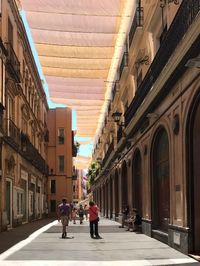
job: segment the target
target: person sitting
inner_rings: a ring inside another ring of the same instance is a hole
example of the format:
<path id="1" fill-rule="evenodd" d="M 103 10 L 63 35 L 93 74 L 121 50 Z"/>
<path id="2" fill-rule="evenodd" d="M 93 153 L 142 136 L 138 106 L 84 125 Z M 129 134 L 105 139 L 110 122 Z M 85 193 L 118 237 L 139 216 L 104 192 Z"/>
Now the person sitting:
<path id="1" fill-rule="evenodd" d="M 124 228 L 125 220 L 127 219 L 129 212 L 129 206 L 128 205 L 124 205 L 122 211 L 122 225 L 119 226 L 119 228 Z"/>
<path id="2" fill-rule="evenodd" d="M 128 226 L 127 231 L 130 231 L 131 227 L 132 229 L 133 232 L 138 230 L 138 226 L 141 225 L 142 221 L 141 217 L 138 213 L 138 210 L 135 208 L 133 208 L 131 214 L 130 218 L 126 220 L 126 222 Z"/>

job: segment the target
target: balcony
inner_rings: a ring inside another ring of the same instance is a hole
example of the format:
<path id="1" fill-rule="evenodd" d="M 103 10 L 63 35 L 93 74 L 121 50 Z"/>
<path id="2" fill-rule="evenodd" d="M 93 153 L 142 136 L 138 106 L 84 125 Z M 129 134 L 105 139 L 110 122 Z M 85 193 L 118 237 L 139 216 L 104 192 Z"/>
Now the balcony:
<path id="1" fill-rule="evenodd" d="M 121 63 L 119 69 L 119 77 L 120 79 L 123 72 L 125 66 L 126 68 L 128 65 L 128 52 L 124 52 Z"/>
<path id="2" fill-rule="evenodd" d="M 36 168 L 41 172 L 47 176 L 49 171 L 48 166 L 43 158 L 38 151 L 33 145 L 30 141 L 28 136 L 25 134 L 21 132 L 21 155 L 27 160 Z"/>
<path id="3" fill-rule="evenodd" d="M 129 34 L 129 47 L 131 46 L 133 39 L 137 29 L 137 27 L 142 27 L 143 25 L 144 16 L 144 12 L 143 7 L 137 7 L 136 10 L 135 15 L 133 19 L 133 20 Z"/>
<path id="4" fill-rule="evenodd" d="M 20 70 L 20 63 L 17 57 L 11 44 L 9 43 L 5 43 L 5 44 L 7 51 L 7 60 L 6 65 L 10 72 L 12 76 L 18 84 L 19 82 L 20 84 L 21 79 Z"/>
<path id="5" fill-rule="evenodd" d="M 141 83 L 138 89 L 134 98 L 125 113 L 125 126 L 127 126 L 138 109 L 144 100 L 150 90 L 169 60 L 171 56 L 187 31 L 190 26 L 193 22 L 195 18 L 198 14 L 200 10 L 200 0 L 190 0 L 186 1 L 183 1 L 178 11 L 174 20 L 166 34 L 165 40 L 162 43 L 145 77 Z M 197 49 L 195 53 L 199 54 L 198 53 Z M 183 71 L 185 69 L 183 65 Z M 177 76 L 175 80 L 177 80 Z"/>
<path id="6" fill-rule="evenodd" d="M 13 148 L 17 149 L 19 148 L 20 140 L 20 133 L 19 129 L 11 119 L 4 119 L 4 123 L 3 127 L 4 131 L 4 138 Z"/>

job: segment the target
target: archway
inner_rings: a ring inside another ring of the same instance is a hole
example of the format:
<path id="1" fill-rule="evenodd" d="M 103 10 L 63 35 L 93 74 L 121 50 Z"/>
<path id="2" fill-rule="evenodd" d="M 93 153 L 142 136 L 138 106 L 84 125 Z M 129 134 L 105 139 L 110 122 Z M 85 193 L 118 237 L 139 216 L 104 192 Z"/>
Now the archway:
<path id="1" fill-rule="evenodd" d="M 141 155 L 139 149 L 137 149 L 134 154 L 133 158 L 132 169 L 132 183 L 133 187 L 132 191 L 133 191 L 132 197 L 133 203 L 133 207 L 137 208 L 138 211 L 141 216 L 142 214 L 142 164 Z"/>
<path id="2" fill-rule="evenodd" d="M 121 181 L 121 187 L 122 203 L 122 207 L 125 206 L 129 205 L 128 204 L 128 185 L 127 178 L 128 180 L 127 175 L 127 166 L 125 161 L 122 166 Z"/>
<path id="3" fill-rule="evenodd" d="M 167 232 L 168 231 L 168 227 L 170 215 L 170 187 L 169 164 L 169 144 L 167 132 L 164 128 L 160 128 L 157 132 L 154 140 L 152 156 L 153 156 L 152 164 L 153 168 L 152 185 L 152 209 L 153 227 L 159 230 Z"/>
<path id="4" fill-rule="evenodd" d="M 111 176 L 110 181 L 110 194 L 109 192 L 110 200 L 110 217 L 112 220 L 113 212 L 113 180 Z"/>
<path id="5" fill-rule="evenodd" d="M 115 217 L 118 217 L 119 211 L 119 179 L 118 172 L 116 169 L 115 173 L 114 186 L 115 196 L 114 194 L 115 209 Z"/>
<path id="6" fill-rule="evenodd" d="M 189 171 L 188 176 L 188 201 L 189 225 L 192 230 L 192 243 L 193 247 L 191 252 L 200 255 L 200 240 L 199 236 L 200 228 L 200 206 L 199 202 L 200 180 L 200 158 L 199 154 L 200 148 L 200 92 L 199 95 L 195 98 L 195 102 L 191 105 L 192 107 L 189 113 L 190 114 L 188 123 L 187 124 L 187 137 L 186 141 L 188 149 L 187 156 L 188 156 L 186 160 L 188 163 L 188 167 Z"/>

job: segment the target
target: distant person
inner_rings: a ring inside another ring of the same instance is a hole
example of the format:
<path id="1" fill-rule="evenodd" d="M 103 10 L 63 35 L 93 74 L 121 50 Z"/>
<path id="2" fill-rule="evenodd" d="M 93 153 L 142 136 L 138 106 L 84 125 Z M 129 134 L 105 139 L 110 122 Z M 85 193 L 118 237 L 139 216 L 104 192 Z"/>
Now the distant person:
<path id="1" fill-rule="evenodd" d="M 88 220 L 88 207 L 86 203 L 84 206 L 84 211 L 85 219 Z"/>
<path id="2" fill-rule="evenodd" d="M 129 213 L 129 206 L 128 205 L 124 205 L 122 211 L 122 225 L 118 227 L 120 228 L 124 228 L 125 220 L 127 220 Z"/>
<path id="3" fill-rule="evenodd" d="M 84 223 L 83 222 L 84 214 L 84 210 L 82 205 L 80 205 L 78 211 L 79 218 L 80 220 L 80 224 Z"/>
<path id="4" fill-rule="evenodd" d="M 74 207 L 72 211 L 72 216 L 73 224 L 77 224 L 76 223 L 77 209 Z"/>
<path id="5" fill-rule="evenodd" d="M 142 221 L 142 219 L 140 215 L 138 214 L 138 210 L 135 208 L 133 208 L 131 214 L 130 218 L 126 220 L 126 221 L 128 225 L 127 231 L 130 231 L 131 227 L 133 231 L 133 232 L 138 230 L 138 226 L 141 225 Z"/>
<path id="6" fill-rule="evenodd" d="M 90 201 L 89 204 L 89 208 L 88 210 L 89 214 L 90 230 L 90 234 L 91 238 L 101 239 L 101 238 L 98 232 L 98 224 L 99 220 L 98 213 L 99 209 L 98 208 L 93 201 Z M 94 235 L 95 233 L 95 237 Z"/>
<path id="7" fill-rule="evenodd" d="M 68 225 L 70 219 L 71 221 L 71 210 L 70 205 L 71 204 L 67 203 L 67 199 L 65 198 L 63 198 L 62 201 L 62 203 L 58 205 L 57 213 L 58 219 L 59 222 L 61 219 L 62 227 L 62 238 L 66 238 L 67 237 L 67 233 L 66 228 Z"/>

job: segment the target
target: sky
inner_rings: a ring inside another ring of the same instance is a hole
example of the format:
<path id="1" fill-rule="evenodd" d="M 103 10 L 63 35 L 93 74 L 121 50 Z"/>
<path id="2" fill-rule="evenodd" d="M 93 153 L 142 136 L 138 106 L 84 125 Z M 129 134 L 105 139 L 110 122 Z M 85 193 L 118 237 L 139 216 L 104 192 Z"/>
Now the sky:
<path id="1" fill-rule="evenodd" d="M 52 102 L 50 98 L 49 93 L 48 85 L 43 74 L 42 70 L 38 56 L 31 34 L 31 33 L 26 17 L 25 11 L 23 10 L 20 11 L 20 12 L 26 31 L 30 44 L 32 51 L 38 70 L 40 77 L 43 82 L 43 86 L 46 94 L 49 107 L 50 108 L 62 107 L 66 107 L 68 105 L 59 104 Z M 93 144 L 91 143 L 92 144 L 88 144 L 80 145 L 78 155 L 84 156 L 88 156 L 90 157 L 92 152 Z M 76 130 L 77 129 L 76 124 L 76 111 L 74 110 L 72 110 L 72 130 Z M 75 141 L 89 142 L 90 138 L 80 137 L 76 137 L 75 135 Z"/>

